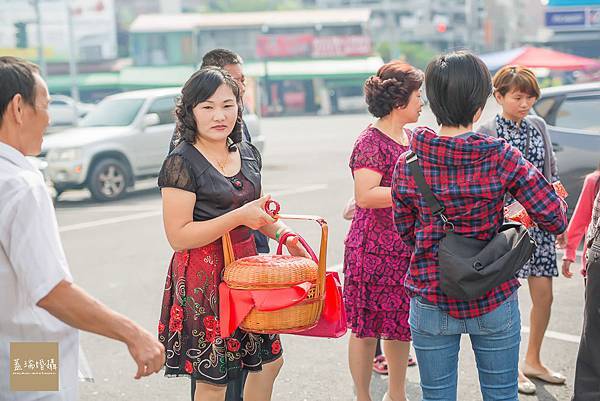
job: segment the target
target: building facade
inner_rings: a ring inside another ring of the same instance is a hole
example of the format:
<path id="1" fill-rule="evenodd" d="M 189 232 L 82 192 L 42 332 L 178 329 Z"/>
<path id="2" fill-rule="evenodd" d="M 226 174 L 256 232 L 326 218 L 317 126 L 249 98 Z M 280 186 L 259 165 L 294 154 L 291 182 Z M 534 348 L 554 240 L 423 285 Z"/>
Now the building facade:
<path id="1" fill-rule="evenodd" d="M 130 52 L 133 62 L 132 71 L 165 69 L 185 65 L 197 66 L 203 54 L 215 48 L 228 48 L 240 54 L 245 61 L 245 70 L 252 82 L 247 93 L 251 99 L 247 103 L 263 114 L 332 113 L 365 108 L 362 92 L 362 85 L 367 77 L 374 73 L 382 63 L 382 59 L 374 54 L 369 25 L 371 9 L 328 9 L 240 13 L 153 15 L 141 15 L 133 22 L 130 29 Z"/>
<path id="2" fill-rule="evenodd" d="M 600 0 L 549 0 L 545 12 L 545 25 L 549 32 L 548 37 L 542 42 L 559 50 L 580 55 L 586 57 L 600 57 Z"/>

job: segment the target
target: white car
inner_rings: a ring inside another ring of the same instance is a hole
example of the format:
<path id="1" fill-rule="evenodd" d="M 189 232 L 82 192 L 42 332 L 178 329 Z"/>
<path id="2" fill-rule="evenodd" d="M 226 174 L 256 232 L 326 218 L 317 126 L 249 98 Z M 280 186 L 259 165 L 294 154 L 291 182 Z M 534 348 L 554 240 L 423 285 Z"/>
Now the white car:
<path id="1" fill-rule="evenodd" d="M 62 95 L 52 95 L 49 107 L 49 111 L 51 123 L 52 126 L 69 125 L 75 125 L 79 119 L 84 116 L 95 107 L 95 105 L 78 102 L 76 102 L 70 97 Z"/>
<path id="2" fill-rule="evenodd" d="M 107 201 L 119 199 L 125 194 L 127 187 L 133 186 L 136 179 L 157 176 L 168 152 L 169 146 L 175 127 L 174 107 L 181 91 L 179 87 L 126 92 L 109 96 L 103 100 L 73 128 L 45 136 L 41 156 L 48 164 L 46 171 L 47 177 L 51 180 L 58 195 L 66 190 L 88 188 L 96 201 Z M 260 134 L 258 120 L 255 115 L 250 114 L 244 116 L 253 139 L 259 149 L 263 148 L 264 139 Z"/>

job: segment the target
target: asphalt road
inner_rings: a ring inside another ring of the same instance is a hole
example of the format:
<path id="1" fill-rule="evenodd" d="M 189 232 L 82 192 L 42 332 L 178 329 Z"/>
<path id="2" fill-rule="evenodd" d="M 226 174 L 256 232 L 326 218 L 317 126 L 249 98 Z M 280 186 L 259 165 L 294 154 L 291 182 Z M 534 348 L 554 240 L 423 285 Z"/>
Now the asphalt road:
<path id="1" fill-rule="evenodd" d="M 66 193 L 57 204 L 57 212 L 63 243 L 76 282 L 107 305 L 133 318 L 153 333 L 156 329 L 164 280 L 171 252 L 162 227 L 160 195 L 153 179 L 142 182 L 121 201 L 108 204 L 93 203 L 85 191 Z M 341 218 L 341 211 L 352 192 L 352 181 L 348 166 L 348 160 L 354 140 L 371 119 L 366 115 L 341 116 L 279 118 L 262 120 L 262 127 L 267 137 L 264 161 L 263 182 L 264 190 L 280 201 L 284 212 L 317 214 L 326 218 L 330 226 L 328 265 L 331 269 L 340 269 L 343 255 L 343 240 L 349 224 Z M 332 400 L 353 400 L 352 383 L 347 365 L 347 336 L 337 340 L 284 336 L 285 364 L 274 388 L 273 401 Z M 95 383 L 80 383 L 80 397 L 81 401 L 102 400 L 158 400 L 181 401 L 189 399 L 189 380 L 185 378 L 164 378 L 161 374 L 138 381 L 134 380 L 135 367 L 124 345 L 95 335 L 83 333 L 81 343 L 95 377 Z M 549 366 L 566 374 L 568 378 L 567 386 L 552 386 L 539 383 L 537 396 L 521 396 L 521 400 L 568 400 L 572 391 L 575 361 L 582 322 L 583 280 L 579 277 L 570 280 L 556 278 L 553 315 L 543 349 L 543 359 Z M 468 338 L 464 337 L 460 360 L 459 400 L 472 401 L 481 400 L 473 355 Z M 303 234 L 314 247 L 318 246 L 319 230 L 315 223 L 293 223 L 293 227 Z M 526 285 L 520 291 L 524 344 L 527 338 L 530 302 Z M 410 401 L 420 399 L 418 367 L 408 370 L 408 393 Z M 372 385 L 373 401 L 380 400 L 386 388 L 386 377 L 374 375 Z M 425 113 L 422 123 L 432 123 L 430 114 Z"/>

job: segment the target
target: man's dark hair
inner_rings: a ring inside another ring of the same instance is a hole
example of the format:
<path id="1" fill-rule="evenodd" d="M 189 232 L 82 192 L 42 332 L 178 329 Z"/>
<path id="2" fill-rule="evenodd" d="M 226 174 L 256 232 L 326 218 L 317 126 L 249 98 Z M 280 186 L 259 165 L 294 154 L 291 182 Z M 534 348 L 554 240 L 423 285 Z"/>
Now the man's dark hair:
<path id="1" fill-rule="evenodd" d="M 215 67 L 224 68 L 224 66 L 234 64 L 243 64 L 243 60 L 239 55 L 232 51 L 225 49 L 214 49 L 204 54 L 202 61 L 201 68 L 210 67 Z"/>
<path id="2" fill-rule="evenodd" d="M 4 115 L 9 103 L 10 103 L 16 94 L 20 94 L 25 102 L 31 106 L 35 106 L 35 87 L 36 83 L 34 74 L 39 73 L 39 68 L 34 64 L 19 58 L 8 56 L 2 56 L 0 59 L 0 125 L 2 125 Z"/>
<path id="3" fill-rule="evenodd" d="M 235 143 L 239 143 L 242 139 L 242 105 L 239 87 L 237 84 L 225 70 L 217 67 L 206 67 L 195 72 L 184 85 L 182 89 L 182 94 L 177 103 L 175 111 L 176 119 L 176 127 L 177 143 L 183 140 L 193 145 L 198 134 L 197 125 L 193 112 L 194 107 L 210 98 L 217 90 L 222 85 L 227 85 L 232 91 L 236 99 L 238 106 L 238 114 L 236 123 L 228 137 Z"/>
<path id="4" fill-rule="evenodd" d="M 469 52 L 459 51 L 439 56 L 428 64 L 425 74 L 425 84 L 427 97 L 429 101 L 431 109 L 436 117 L 438 124 L 445 126 L 450 126 L 454 127 L 471 125 L 478 110 L 483 108 L 492 92 L 492 84 L 490 72 L 482 60 Z"/>

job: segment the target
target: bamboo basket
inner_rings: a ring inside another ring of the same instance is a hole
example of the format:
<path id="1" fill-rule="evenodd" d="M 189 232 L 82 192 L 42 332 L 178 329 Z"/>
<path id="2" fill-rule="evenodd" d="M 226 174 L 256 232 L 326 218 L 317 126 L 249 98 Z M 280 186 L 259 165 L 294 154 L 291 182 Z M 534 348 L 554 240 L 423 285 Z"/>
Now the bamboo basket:
<path id="1" fill-rule="evenodd" d="M 265 334 L 290 333 L 306 330 L 316 325 L 321 315 L 324 299 L 327 244 L 328 227 L 325 220 L 319 216 L 299 215 L 288 215 L 280 214 L 277 218 L 315 221 L 321 226 L 321 239 L 319 256 L 316 261 L 301 257 L 282 255 L 265 255 L 248 257 L 235 260 L 229 234 L 223 235 L 223 246 L 225 258 L 225 265 L 223 280 L 231 289 L 254 290 L 264 290 L 290 287 L 294 285 L 310 281 L 311 286 L 305 299 L 299 303 L 283 309 L 272 311 L 261 311 L 254 309 L 248 314 L 239 327 L 248 332 Z M 301 242 L 308 247 L 304 240 L 300 237 Z"/>

